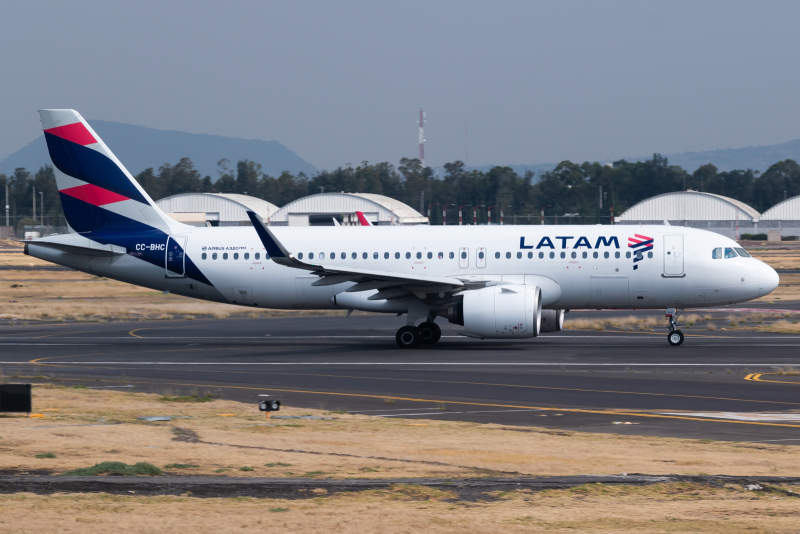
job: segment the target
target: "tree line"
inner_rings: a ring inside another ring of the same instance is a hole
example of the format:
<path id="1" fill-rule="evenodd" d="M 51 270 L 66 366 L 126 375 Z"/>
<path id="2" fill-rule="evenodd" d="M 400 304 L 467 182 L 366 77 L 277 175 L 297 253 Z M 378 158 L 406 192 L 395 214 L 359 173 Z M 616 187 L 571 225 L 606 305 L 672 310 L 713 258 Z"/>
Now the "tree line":
<path id="1" fill-rule="evenodd" d="M 723 195 L 739 200 L 762 212 L 786 198 L 800 194 L 800 164 L 789 159 L 775 163 L 767 171 L 737 170 L 721 172 L 712 164 L 707 164 L 690 173 L 676 165 L 670 165 L 666 157 L 656 154 L 652 158 L 641 162 L 617 161 L 611 164 L 562 162 L 551 171 L 541 173 L 537 180 L 531 171 L 520 176 L 509 167 L 497 166 L 486 172 L 470 170 L 460 160 L 445 164 L 443 176 L 435 176 L 432 168 L 422 166 L 419 159 L 402 158 L 397 167 L 387 162 L 372 164 L 368 162 L 321 172 L 312 177 L 285 172 L 276 177 L 266 175 L 258 163 L 246 160 L 239 161 L 234 165 L 228 160 L 220 160 L 217 180 L 201 175 L 188 158 L 139 173 L 135 178 L 154 200 L 181 193 L 198 192 L 239 193 L 261 198 L 280 206 L 302 197 L 322 192 L 357 192 L 381 194 L 401 201 L 426 214 L 430 204 L 433 225 L 441 222 L 442 208 L 448 205 L 449 223 L 456 222 L 457 206 L 464 206 L 465 218 L 471 221 L 471 208 L 477 207 L 479 223 L 487 222 L 487 207 L 503 206 L 507 224 L 514 215 L 523 217 L 519 222 L 539 222 L 531 219 L 544 211 L 547 216 L 575 215 L 607 222 L 612 209 L 616 216 L 641 200 L 660 194 L 690 189 Z M 44 192 L 44 214 L 55 217 L 61 214 L 52 167 L 44 165 L 34 175 L 20 167 L 10 177 L 0 173 L 0 188 L 10 183 L 12 216 L 32 215 L 32 191 Z M 497 221 L 497 207 L 492 210 L 493 221 Z"/>

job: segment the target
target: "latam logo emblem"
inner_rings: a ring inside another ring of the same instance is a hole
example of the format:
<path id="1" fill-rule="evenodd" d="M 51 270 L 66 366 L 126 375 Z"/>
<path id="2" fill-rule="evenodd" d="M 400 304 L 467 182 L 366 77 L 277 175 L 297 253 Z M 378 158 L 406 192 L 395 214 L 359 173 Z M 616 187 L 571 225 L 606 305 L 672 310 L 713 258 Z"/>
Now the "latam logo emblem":
<path id="1" fill-rule="evenodd" d="M 203 246 L 202 249 L 202 251 L 206 251 L 207 250 L 207 246 Z"/>
<path id="2" fill-rule="evenodd" d="M 628 238 L 628 247 L 634 250 L 633 260 L 634 264 L 633 270 L 638 270 L 637 262 L 644 260 L 644 251 L 652 251 L 653 247 L 653 238 L 645 236 L 636 233 L 635 236 Z"/>

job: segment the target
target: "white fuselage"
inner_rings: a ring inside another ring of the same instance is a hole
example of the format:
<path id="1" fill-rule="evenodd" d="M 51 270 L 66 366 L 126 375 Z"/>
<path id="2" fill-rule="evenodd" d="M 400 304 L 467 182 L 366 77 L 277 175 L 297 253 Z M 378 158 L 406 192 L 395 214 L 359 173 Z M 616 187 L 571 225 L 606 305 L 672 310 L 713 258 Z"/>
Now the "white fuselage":
<path id="1" fill-rule="evenodd" d="M 295 257 L 307 263 L 423 275 L 452 277 L 461 280 L 534 284 L 541 287 L 544 309 L 613 308 L 686 308 L 722 305 L 750 300 L 771 292 L 779 281 L 774 269 L 751 257 L 712 258 L 713 249 L 739 247 L 735 241 L 709 231 L 671 226 L 469 226 L 363 227 L 272 227 L 272 231 Z M 28 244 L 29 255 L 116 280 L 196 298 L 260 308 L 295 309 L 326 309 L 355 307 L 335 303 L 333 297 L 353 285 L 353 281 L 334 285 L 312 286 L 319 277 L 306 271 L 278 265 L 268 258 L 263 245 L 253 227 L 198 228 L 175 224 L 171 235 L 185 241 L 186 254 L 212 285 L 203 284 L 137 258 L 137 248 L 160 247 L 145 236 L 118 256 L 94 257 Z M 637 235 L 652 238 L 652 246 L 635 263 L 636 250 L 629 247 L 629 239 Z"/>

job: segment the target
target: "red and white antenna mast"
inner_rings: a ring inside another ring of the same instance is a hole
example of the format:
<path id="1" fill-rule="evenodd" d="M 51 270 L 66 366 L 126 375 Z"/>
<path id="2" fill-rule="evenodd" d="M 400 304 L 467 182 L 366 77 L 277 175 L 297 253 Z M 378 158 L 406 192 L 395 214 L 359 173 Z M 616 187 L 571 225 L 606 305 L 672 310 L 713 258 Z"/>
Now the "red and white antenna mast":
<path id="1" fill-rule="evenodd" d="M 421 162 L 423 168 L 425 167 L 424 144 L 426 140 L 424 134 L 424 124 L 426 121 L 426 114 L 421 107 L 420 109 L 419 116 L 419 159 Z"/>

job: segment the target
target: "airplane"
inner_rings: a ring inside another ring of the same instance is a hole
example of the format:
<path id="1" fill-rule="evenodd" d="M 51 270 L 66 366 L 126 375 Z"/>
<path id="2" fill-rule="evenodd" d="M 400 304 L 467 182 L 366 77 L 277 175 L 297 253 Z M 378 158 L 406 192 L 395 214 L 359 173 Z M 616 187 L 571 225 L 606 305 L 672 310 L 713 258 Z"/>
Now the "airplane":
<path id="1" fill-rule="evenodd" d="M 253 227 L 193 227 L 175 221 L 162 212 L 79 113 L 64 108 L 39 111 L 69 232 L 25 242 L 25 254 L 95 275 L 194 298 L 254 308 L 342 310 L 380 312 L 407 316 L 395 335 L 397 346 L 406 349 L 435 344 L 442 337 L 438 317 L 463 327 L 462 335 L 482 339 L 524 339 L 562 330 L 566 313 L 573 309 L 666 309 L 669 345 L 680 346 L 684 340 L 678 320 L 683 309 L 724 305 L 751 300 L 769 294 L 780 283 L 776 271 L 750 255 L 734 240 L 705 230 L 665 225 L 471 226 L 376 226 L 368 233 L 352 227 L 277 227 L 265 225 L 255 213 L 248 212 Z"/>

